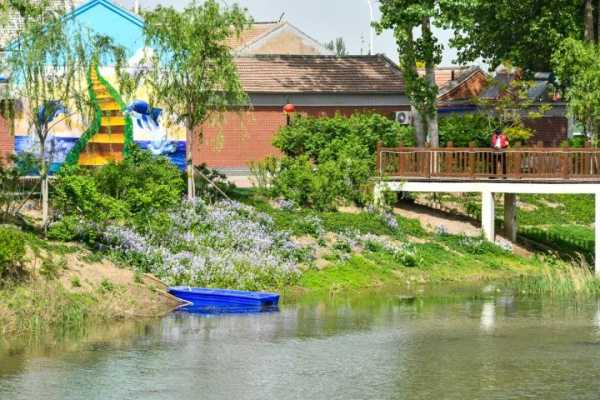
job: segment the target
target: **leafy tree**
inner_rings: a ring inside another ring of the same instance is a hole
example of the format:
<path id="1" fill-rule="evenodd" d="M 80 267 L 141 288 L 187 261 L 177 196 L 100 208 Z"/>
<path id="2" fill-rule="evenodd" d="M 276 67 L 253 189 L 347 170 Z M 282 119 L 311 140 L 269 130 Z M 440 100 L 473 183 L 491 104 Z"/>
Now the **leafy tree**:
<path id="1" fill-rule="evenodd" d="M 330 50 L 335 52 L 337 56 L 345 56 L 348 54 L 345 42 L 343 38 L 339 37 L 334 40 L 332 40 L 324 45 L 324 46 Z"/>
<path id="2" fill-rule="evenodd" d="M 552 63 L 557 75 L 566 88 L 565 97 L 569 104 L 569 111 L 571 115 L 584 124 L 586 130 L 597 140 L 600 130 L 600 46 L 594 43 L 580 41 L 575 39 L 566 39 L 559 47 L 552 57 Z"/>
<path id="3" fill-rule="evenodd" d="M 22 100 L 22 114 L 29 123 L 30 131 L 34 133 L 39 151 L 39 173 L 41 181 L 42 203 L 42 219 L 45 227 L 48 222 L 48 185 L 49 165 L 53 158 L 48 139 L 53 125 L 67 114 L 76 110 L 67 110 L 66 106 L 77 108 L 80 113 L 87 115 L 89 111 L 81 109 L 86 104 L 83 100 L 87 89 L 85 78 L 86 63 L 84 45 L 79 35 L 72 31 L 68 33 L 66 25 L 61 17 L 61 12 L 42 1 L 35 6 L 26 2 L 27 7 L 18 10 L 22 11 L 23 23 L 17 39 L 9 45 L 3 67 L 10 72 L 9 91 L 17 99 Z"/>
<path id="4" fill-rule="evenodd" d="M 587 23 L 594 24 L 589 19 L 593 0 L 494 0 L 453 1 L 445 10 L 445 14 L 441 20 L 445 27 L 453 28 L 454 36 L 449 43 L 458 50 L 458 61 L 462 63 L 471 62 L 481 58 L 493 69 L 507 61 L 527 71 L 548 71 L 550 67 L 550 59 L 553 52 L 564 39 L 571 36 L 581 37 L 584 30 L 584 3 L 588 4 Z M 593 38 L 593 25 L 591 25 L 591 33 L 586 34 Z"/>
<path id="5" fill-rule="evenodd" d="M 195 195 L 192 158 L 192 152 L 195 142 L 195 130 L 199 129 L 199 139 L 202 137 L 201 125 L 213 114 L 246 104 L 247 100 L 239 79 L 231 50 L 226 43 L 229 37 L 240 34 L 249 25 L 250 20 L 245 10 L 236 5 L 229 7 L 223 7 L 215 0 L 208 0 L 201 5 L 193 2 L 182 10 L 178 11 L 171 7 L 159 7 L 145 14 L 145 32 L 147 46 L 153 49 L 147 79 L 154 102 L 164 105 L 167 111 L 176 117 L 176 122 L 185 124 L 187 134 L 187 149 L 188 197 L 192 199 Z"/>
<path id="6" fill-rule="evenodd" d="M 516 77 L 508 82 L 503 82 L 497 79 L 490 79 L 490 84 L 496 85 L 499 90 L 499 94 L 498 98 L 489 99 L 477 98 L 475 100 L 482 109 L 487 111 L 494 120 L 497 128 L 501 128 L 511 141 L 526 141 L 533 135 L 533 131 L 525 126 L 523 119 L 526 118 L 532 120 L 541 118 L 547 112 L 552 108 L 548 103 L 539 103 L 534 99 L 530 99 L 529 92 L 534 85 L 533 81 L 523 79 Z"/>
<path id="7" fill-rule="evenodd" d="M 375 154 L 377 143 L 381 141 L 385 146 L 394 147 L 401 141 L 406 145 L 413 145 L 411 139 L 415 136 L 411 128 L 399 124 L 379 114 L 361 113 L 346 117 L 339 115 L 327 118 L 309 117 L 299 117 L 292 119 L 291 124 L 281 129 L 274 140 L 274 146 L 280 149 L 286 156 L 274 164 L 271 158 L 260 166 L 256 165 L 252 172 L 260 178 L 257 182 L 265 182 L 264 177 L 271 181 L 270 191 L 272 195 L 281 196 L 295 204 L 323 210 L 335 209 L 339 202 L 348 202 L 363 205 L 369 200 L 365 187 L 375 168 Z"/>
<path id="8" fill-rule="evenodd" d="M 418 146 L 424 146 L 427 132 L 429 135 L 431 145 L 437 147 L 439 144 L 436 100 L 438 92 L 434 74 L 435 66 L 441 62 L 442 48 L 433 34 L 432 29 L 432 20 L 442 14 L 441 3 L 451 0 L 380 0 L 381 20 L 375 26 L 379 34 L 385 29 L 392 29 L 395 37 L 400 58 L 400 67 L 403 73 L 407 95 L 417 113 L 418 120 L 416 124 L 416 138 Z M 419 76 L 417 68 L 417 61 L 423 62 L 426 72 L 424 77 Z M 418 28 L 421 33 L 420 37 L 416 37 L 415 32 Z"/>
<path id="9" fill-rule="evenodd" d="M 8 92 L 20 103 L 7 114 L 13 118 L 25 118 L 29 124 L 29 133 L 33 132 L 36 142 L 36 151 L 39 155 L 38 171 L 40 176 L 42 199 L 42 221 L 45 229 L 49 220 L 49 191 L 48 184 L 49 168 L 54 159 L 54 148 L 50 135 L 55 125 L 62 121 L 69 123 L 71 115 L 80 115 L 85 122 L 91 113 L 91 104 L 88 94 L 88 86 L 86 74 L 93 59 L 97 60 L 107 55 L 115 62 L 119 72 L 125 60 L 124 50 L 118 46 L 114 45 L 110 39 L 93 33 L 63 18 L 65 10 L 52 1 L 46 0 L 12 0 L 3 5 L 3 12 L 20 16 L 21 22 L 16 39 L 8 45 L 1 65 L 4 70 L 9 71 L 10 76 Z M 14 109 L 18 108 L 18 113 Z"/>

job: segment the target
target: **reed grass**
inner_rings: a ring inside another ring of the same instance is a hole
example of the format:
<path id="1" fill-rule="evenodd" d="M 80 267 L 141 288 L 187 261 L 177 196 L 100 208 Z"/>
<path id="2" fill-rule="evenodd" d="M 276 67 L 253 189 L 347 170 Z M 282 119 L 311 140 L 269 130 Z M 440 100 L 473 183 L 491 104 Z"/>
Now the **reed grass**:
<path id="1" fill-rule="evenodd" d="M 93 306 L 98 302 L 96 298 L 87 294 L 76 294 L 66 291 L 60 283 L 56 282 L 35 281 L 29 284 L 4 288 L 0 293 L 0 334 L 6 334 L 16 331 L 20 332 L 41 333 L 50 328 L 71 329 L 81 327 L 93 313 Z"/>
<path id="2" fill-rule="evenodd" d="M 520 277 L 520 278 L 510 284 L 522 294 L 536 296 L 552 296 L 561 297 L 576 296 L 595 297 L 600 296 L 600 278 L 596 276 L 588 264 L 584 262 L 554 262 L 543 266 L 538 273 Z"/>

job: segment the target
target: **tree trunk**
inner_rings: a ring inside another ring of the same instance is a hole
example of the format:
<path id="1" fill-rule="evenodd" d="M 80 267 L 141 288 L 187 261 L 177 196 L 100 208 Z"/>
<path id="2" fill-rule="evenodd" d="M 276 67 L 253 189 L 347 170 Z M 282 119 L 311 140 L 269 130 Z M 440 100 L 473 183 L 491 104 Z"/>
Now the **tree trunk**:
<path id="1" fill-rule="evenodd" d="M 415 45 L 412 29 L 410 28 L 397 31 L 397 38 L 403 38 L 406 44 L 404 53 L 400 54 L 400 64 L 406 85 L 406 91 L 411 101 L 411 108 L 414 120 L 413 124 L 415 128 L 415 140 L 418 147 L 424 147 L 426 140 L 426 130 L 423 125 L 425 121 L 421 112 L 417 107 L 419 105 L 414 103 L 414 90 L 418 77 L 418 73 L 416 64 Z"/>
<path id="2" fill-rule="evenodd" d="M 439 147 L 438 121 L 437 114 L 437 99 L 431 99 L 432 103 L 432 108 L 427 116 L 427 129 L 430 141 L 431 147 Z M 435 67 L 433 57 L 433 48 L 431 54 L 426 56 L 425 63 L 426 73 L 425 77 L 428 84 L 431 88 L 437 88 L 435 80 Z M 429 17 L 425 17 L 422 21 L 422 27 L 423 37 L 426 42 L 431 42 L 432 46 L 434 43 L 433 34 L 431 30 L 431 21 Z M 435 95 L 437 98 L 437 90 L 435 90 Z"/>
<path id="3" fill-rule="evenodd" d="M 195 186 L 194 175 L 193 154 L 193 150 L 194 134 L 193 129 L 188 126 L 186 132 L 186 158 L 187 180 L 187 196 L 190 201 L 195 200 Z"/>
<path id="4" fill-rule="evenodd" d="M 600 0 L 598 0 L 596 6 L 596 43 L 599 43 L 600 45 Z"/>
<path id="5" fill-rule="evenodd" d="M 413 119 L 413 123 L 415 130 L 415 139 L 417 147 L 424 147 L 426 142 L 426 127 L 424 126 L 424 122 L 421 117 L 421 115 L 413 106 L 412 108 Z"/>
<path id="6" fill-rule="evenodd" d="M 594 41 L 594 24 L 593 7 L 592 0 L 585 0 L 584 19 L 584 39 L 590 42 Z"/>
<path id="7" fill-rule="evenodd" d="M 44 232 L 46 232 L 47 227 L 49 220 L 49 209 L 48 205 L 49 201 L 48 180 L 48 170 L 46 158 L 45 137 L 40 136 L 40 178 L 41 184 L 42 206 L 42 223 Z"/>

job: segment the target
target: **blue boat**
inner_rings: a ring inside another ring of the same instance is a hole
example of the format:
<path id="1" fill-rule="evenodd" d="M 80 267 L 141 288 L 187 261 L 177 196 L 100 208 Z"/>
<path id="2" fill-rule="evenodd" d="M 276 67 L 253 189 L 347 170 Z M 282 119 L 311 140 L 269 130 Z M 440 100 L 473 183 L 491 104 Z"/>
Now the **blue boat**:
<path id="1" fill-rule="evenodd" d="M 279 294 L 273 293 L 254 292 L 234 290 L 218 289 L 195 288 L 179 286 L 169 288 L 169 293 L 178 298 L 188 302 L 195 308 L 229 311 L 230 310 L 241 310 L 246 309 L 255 311 L 264 308 L 272 308 L 277 306 L 279 299 Z"/>

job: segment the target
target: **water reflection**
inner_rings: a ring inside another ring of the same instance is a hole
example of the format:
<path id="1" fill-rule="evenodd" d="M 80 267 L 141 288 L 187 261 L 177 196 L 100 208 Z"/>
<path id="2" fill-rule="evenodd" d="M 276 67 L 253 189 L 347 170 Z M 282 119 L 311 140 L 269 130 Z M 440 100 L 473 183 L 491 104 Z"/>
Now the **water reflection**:
<path id="1" fill-rule="evenodd" d="M 493 291 L 416 297 L 393 291 L 320 298 L 305 298 L 300 302 L 282 306 L 280 311 L 247 315 L 211 315 L 177 312 L 161 320 L 109 325 L 90 329 L 79 338 L 52 339 L 45 343 L 14 342 L 0 350 L 0 399 L 145 399 L 208 398 L 212 399 L 305 398 L 351 399 L 362 398 L 459 399 L 483 398 L 506 399 L 529 397 L 551 399 L 574 398 L 596 398 L 600 383 L 596 378 L 600 347 L 598 343 L 600 304 L 521 299 Z"/>
<path id="2" fill-rule="evenodd" d="M 481 313 L 480 325 L 481 329 L 484 333 L 489 333 L 493 332 L 495 325 L 496 314 L 495 303 L 492 301 L 486 301 L 483 305 Z"/>

